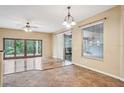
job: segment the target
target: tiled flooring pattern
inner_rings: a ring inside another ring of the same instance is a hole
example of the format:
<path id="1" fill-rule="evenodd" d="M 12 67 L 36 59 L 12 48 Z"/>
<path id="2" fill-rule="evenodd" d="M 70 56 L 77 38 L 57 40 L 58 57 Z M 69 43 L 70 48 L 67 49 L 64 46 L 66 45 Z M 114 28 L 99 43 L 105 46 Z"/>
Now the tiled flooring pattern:
<path id="1" fill-rule="evenodd" d="M 77 66 L 73 65 L 67 65 L 69 66 L 60 67 L 52 69 L 42 71 L 38 70 L 29 71 L 18 73 L 6 75 L 4 77 L 4 87 L 121 87 L 123 86 L 124 88 L 124 82 L 121 81 L 110 77 L 93 71 Z"/>

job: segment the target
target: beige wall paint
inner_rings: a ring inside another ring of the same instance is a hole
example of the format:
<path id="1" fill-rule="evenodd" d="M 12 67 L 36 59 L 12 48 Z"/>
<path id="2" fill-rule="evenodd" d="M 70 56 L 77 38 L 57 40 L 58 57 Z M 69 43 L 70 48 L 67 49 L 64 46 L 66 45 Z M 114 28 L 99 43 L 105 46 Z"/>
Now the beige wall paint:
<path id="1" fill-rule="evenodd" d="M 29 33 L 25 32 L 22 30 L 7 29 L 0 29 L 0 50 L 3 50 L 3 38 L 12 38 L 27 39 L 36 39 L 43 40 L 43 57 L 52 57 L 52 34 L 48 33 L 44 33 L 34 32 Z"/>
<path id="2" fill-rule="evenodd" d="M 3 70 L 3 64 L 2 66 L 3 58 L 3 54 L 4 53 L 0 52 L 0 88 L 2 86 L 3 82 L 3 72 L 2 74 Z"/>
<path id="3" fill-rule="evenodd" d="M 77 65 L 83 66 L 94 69 L 98 71 L 106 73 L 117 77 L 121 77 L 120 73 L 121 71 L 120 72 L 121 50 L 121 44 L 122 46 L 121 37 L 121 6 L 117 6 L 104 12 L 96 15 L 94 16 L 84 20 L 77 23 L 77 26 L 73 27 L 72 32 L 72 60 L 74 64 L 79 64 Z M 96 60 L 90 59 L 87 58 L 82 56 L 82 37 L 81 28 L 78 27 L 78 26 L 86 24 L 103 18 L 106 17 L 107 17 L 107 20 L 105 20 L 104 25 L 104 57 L 103 61 Z M 65 31 L 62 29 L 58 31 L 54 33 L 54 34 Z M 124 37 L 123 35 L 122 37 Z"/>
<path id="4" fill-rule="evenodd" d="M 119 57 L 121 57 L 120 70 L 121 71 L 120 74 L 123 79 L 124 77 L 124 6 L 122 6 L 121 9 L 121 56 Z"/>
<path id="5" fill-rule="evenodd" d="M 72 55 L 73 53 L 72 58 L 74 59 L 72 59 L 74 63 L 77 63 L 94 69 L 99 70 L 104 72 L 109 73 L 116 76 L 120 76 L 120 45 L 121 47 L 120 38 L 120 30 L 121 10 L 120 12 L 121 8 L 120 7 L 116 7 L 114 8 L 113 8 L 109 10 L 97 15 L 83 21 L 78 24 L 80 25 L 85 24 L 102 18 L 107 17 L 107 20 L 105 20 L 104 25 L 104 57 L 103 61 L 96 60 L 90 59 L 87 58 L 82 56 L 81 54 L 82 46 L 82 42 L 81 44 L 82 40 L 81 30 L 82 29 L 78 28 L 72 31 L 72 43 L 73 48 Z"/>

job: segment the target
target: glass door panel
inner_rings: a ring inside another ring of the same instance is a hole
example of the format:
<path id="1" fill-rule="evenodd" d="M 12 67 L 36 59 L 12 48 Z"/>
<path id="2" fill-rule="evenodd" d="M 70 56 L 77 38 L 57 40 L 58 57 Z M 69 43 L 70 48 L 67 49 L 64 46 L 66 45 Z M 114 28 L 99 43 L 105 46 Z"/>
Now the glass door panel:
<path id="1" fill-rule="evenodd" d="M 15 43 L 16 51 L 16 57 L 21 57 L 19 56 L 23 57 L 25 54 L 24 41 L 25 40 L 16 40 L 16 45 Z"/>
<path id="2" fill-rule="evenodd" d="M 43 43 L 39 40 L 36 40 L 35 43 L 35 55 L 41 55 L 42 50 L 41 49 L 42 45 L 40 44 Z"/>
<path id="3" fill-rule="evenodd" d="M 26 52 L 27 56 L 34 56 L 35 50 L 34 44 L 35 44 L 33 40 L 27 40 L 26 43 Z"/>
<path id="4" fill-rule="evenodd" d="M 4 44 L 5 52 L 5 57 L 7 58 L 16 56 L 13 54 L 15 53 L 14 46 L 14 40 L 8 39 L 6 39 L 4 43 L 6 44 Z"/>

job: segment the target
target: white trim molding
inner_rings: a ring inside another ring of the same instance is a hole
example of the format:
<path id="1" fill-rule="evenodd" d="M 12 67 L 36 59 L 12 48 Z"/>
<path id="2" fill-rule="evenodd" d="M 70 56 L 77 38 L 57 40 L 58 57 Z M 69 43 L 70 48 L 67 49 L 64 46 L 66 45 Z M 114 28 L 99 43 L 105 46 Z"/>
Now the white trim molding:
<path id="1" fill-rule="evenodd" d="M 99 70 L 94 69 L 90 67 L 82 65 L 78 63 L 73 62 L 73 64 L 87 69 L 100 73 L 111 77 L 119 80 L 124 81 L 124 78 L 119 77 L 115 75 L 113 75 L 109 73 L 104 72 Z"/>

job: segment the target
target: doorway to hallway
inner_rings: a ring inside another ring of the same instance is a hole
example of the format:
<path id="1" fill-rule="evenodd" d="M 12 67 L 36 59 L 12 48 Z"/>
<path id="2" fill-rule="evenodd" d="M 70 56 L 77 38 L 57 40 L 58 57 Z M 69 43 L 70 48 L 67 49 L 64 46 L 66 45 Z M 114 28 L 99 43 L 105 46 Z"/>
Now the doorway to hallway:
<path id="1" fill-rule="evenodd" d="M 54 35 L 53 42 L 54 43 L 53 46 L 54 44 L 53 49 L 53 58 L 57 58 L 62 60 L 65 61 L 71 62 L 72 60 L 72 32 L 70 31 L 66 31 L 68 32 L 64 32 L 57 34 Z"/>
<path id="2" fill-rule="evenodd" d="M 69 32 L 64 33 L 64 50 L 65 50 L 64 54 L 65 60 L 70 61 L 72 61 L 72 34 L 69 30 Z"/>

